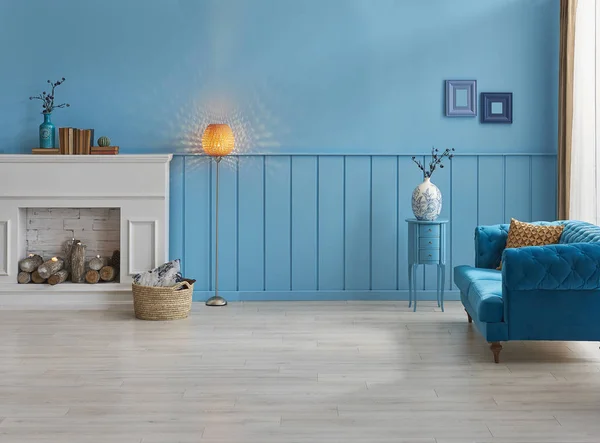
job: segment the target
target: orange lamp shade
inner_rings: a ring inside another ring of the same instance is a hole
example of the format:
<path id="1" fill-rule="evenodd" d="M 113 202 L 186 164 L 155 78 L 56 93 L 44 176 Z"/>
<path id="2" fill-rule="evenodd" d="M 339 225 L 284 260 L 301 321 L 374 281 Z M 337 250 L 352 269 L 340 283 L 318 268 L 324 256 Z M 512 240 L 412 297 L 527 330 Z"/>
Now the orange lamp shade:
<path id="1" fill-rule="evenodd" d="M 202 135 L 202 146 L 205 153 L 210 156 L 219 157 L 225 156 L 231 153 L 235 145 L 235 140 L 233 132 L 229 125 L 225 124 L 209 124 Z"/>

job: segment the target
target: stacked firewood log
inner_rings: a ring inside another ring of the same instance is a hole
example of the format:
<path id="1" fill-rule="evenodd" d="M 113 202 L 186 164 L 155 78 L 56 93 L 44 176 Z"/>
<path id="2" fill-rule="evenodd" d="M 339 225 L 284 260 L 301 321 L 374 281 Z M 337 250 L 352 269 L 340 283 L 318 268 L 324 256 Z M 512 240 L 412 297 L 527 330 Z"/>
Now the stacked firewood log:
<path id="1" fill-rule="evenodd" d="M 65 262 L 62 258 L 54 257 L 46 261 L 39 255 L 31 254 L 27 257 L 19 262 L 19 267 L 20 271 L 17 278 L 19 284 L 34 283 L 46 283 L 54 285 L 64 282 L 68 275 L 68 271 L 64 267 Z"/>
<path id="2" fill-rule="evenodd" d="M 73 239 L 67 249 L 70 254 L 69 258 L 53 257 L 47 260 L 36 254 L 30 254 L 19 262 L 20 271 L 17 278 L 19 284 L 31 283 L 56 285 L 65 282 L 69 277 L 73 283 L 81 283 L 86 282 L 92 284 L 100 282 L 112 282 L 117 278 L 119 270 L 119 262 L 113 259 L 119 254 L 117 250 L 108 264 L 99 256 L 91 259 L 86 266 L 85 259 L 85 246 L 79 241 Z"/>

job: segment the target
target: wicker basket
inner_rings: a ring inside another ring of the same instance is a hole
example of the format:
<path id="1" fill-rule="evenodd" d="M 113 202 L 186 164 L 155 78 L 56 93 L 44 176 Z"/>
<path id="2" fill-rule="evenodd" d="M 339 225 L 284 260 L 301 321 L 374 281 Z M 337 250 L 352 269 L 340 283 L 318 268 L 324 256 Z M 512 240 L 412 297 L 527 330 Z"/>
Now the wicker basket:
<path id="1" fill-rule="evenodd" d="M 144 320 L 171 320 L 187 318 L 191 309 L 194 280 L 185 280 L 171 287 L 151 287 L 132 284 L 132 288 L 135 317 Z"/>

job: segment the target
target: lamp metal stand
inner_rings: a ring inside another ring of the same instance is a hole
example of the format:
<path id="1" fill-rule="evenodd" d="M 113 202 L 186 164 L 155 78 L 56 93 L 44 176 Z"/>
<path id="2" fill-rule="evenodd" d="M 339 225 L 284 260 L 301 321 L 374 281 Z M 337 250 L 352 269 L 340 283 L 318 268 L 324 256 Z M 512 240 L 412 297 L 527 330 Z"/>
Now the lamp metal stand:
<path id="1" fill-rule="evenodd" d="M 219 286 L 218 273 L 219 265 L 218 256 L 219 234 L 218 235 L 219 221 L 219 165 L 222 159 L 220 156 L 215 158 L 216 164 L 216 187 L 215 210 L 215 295 L 209 298 L 206 302 L 206 306 L 223 306 L 227 305 L 227 300 L 218 295 L 218 284 Z"/>

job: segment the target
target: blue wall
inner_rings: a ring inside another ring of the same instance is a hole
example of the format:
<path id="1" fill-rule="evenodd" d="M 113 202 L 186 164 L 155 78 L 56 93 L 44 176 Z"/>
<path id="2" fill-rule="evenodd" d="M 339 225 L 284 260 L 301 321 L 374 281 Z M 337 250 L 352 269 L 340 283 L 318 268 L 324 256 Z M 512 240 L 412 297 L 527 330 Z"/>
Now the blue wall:
<path id="1" fill-rule="evenodd" d="M 173 152 L 171 254 L 185 258 L 186 273 L 199 279 L 198 290 L 210 290 L 213 167 L 195 154 L 199 149 L 199 135 L 208 121 L 225 120 L 233 126 L 238 142 L 238 154 L 222 172 L 222 288 L 232 291 L 231 298 L 393 297 L 406 288 L 404 218 L 410 215 L 409 193 L 419 181 L 418 171 L 410 164 L 410 154 L 425 154 L 431 146 L 456 148 L 459 153 L 451 168 L 437 172 L 433 179 L 444 192 L 444 216 L 451 216 L 452 264 L 472 262 L 472 230 L 477 223 L 496 223 L 514 217 L 525 219 L 554 218 L 558 43 L 558 0 L 376 0 L 330 0 L 282 1 L 278 0 L 80 1 L 0 0 L 0 41 L 2 45 L 0 152 L 25 153 L 36 144 L 36 129 L 41 119 L 37 104 L 26 99 L 40 90 L 48 78 L 68 77 L 56 95 L 73 106 L 55 113 L 56 125 L 96 128 L 96 133 L 109 135 L 124 153 Z M 443 116 L 444 79 L 477 79 L 479 92 L 508 91 L 515 93 L 513 125 L 481 125 L 476 118 L 449 119 Z M 431 275 L 423 274 L 423 289 L 431 289 Z"/>

